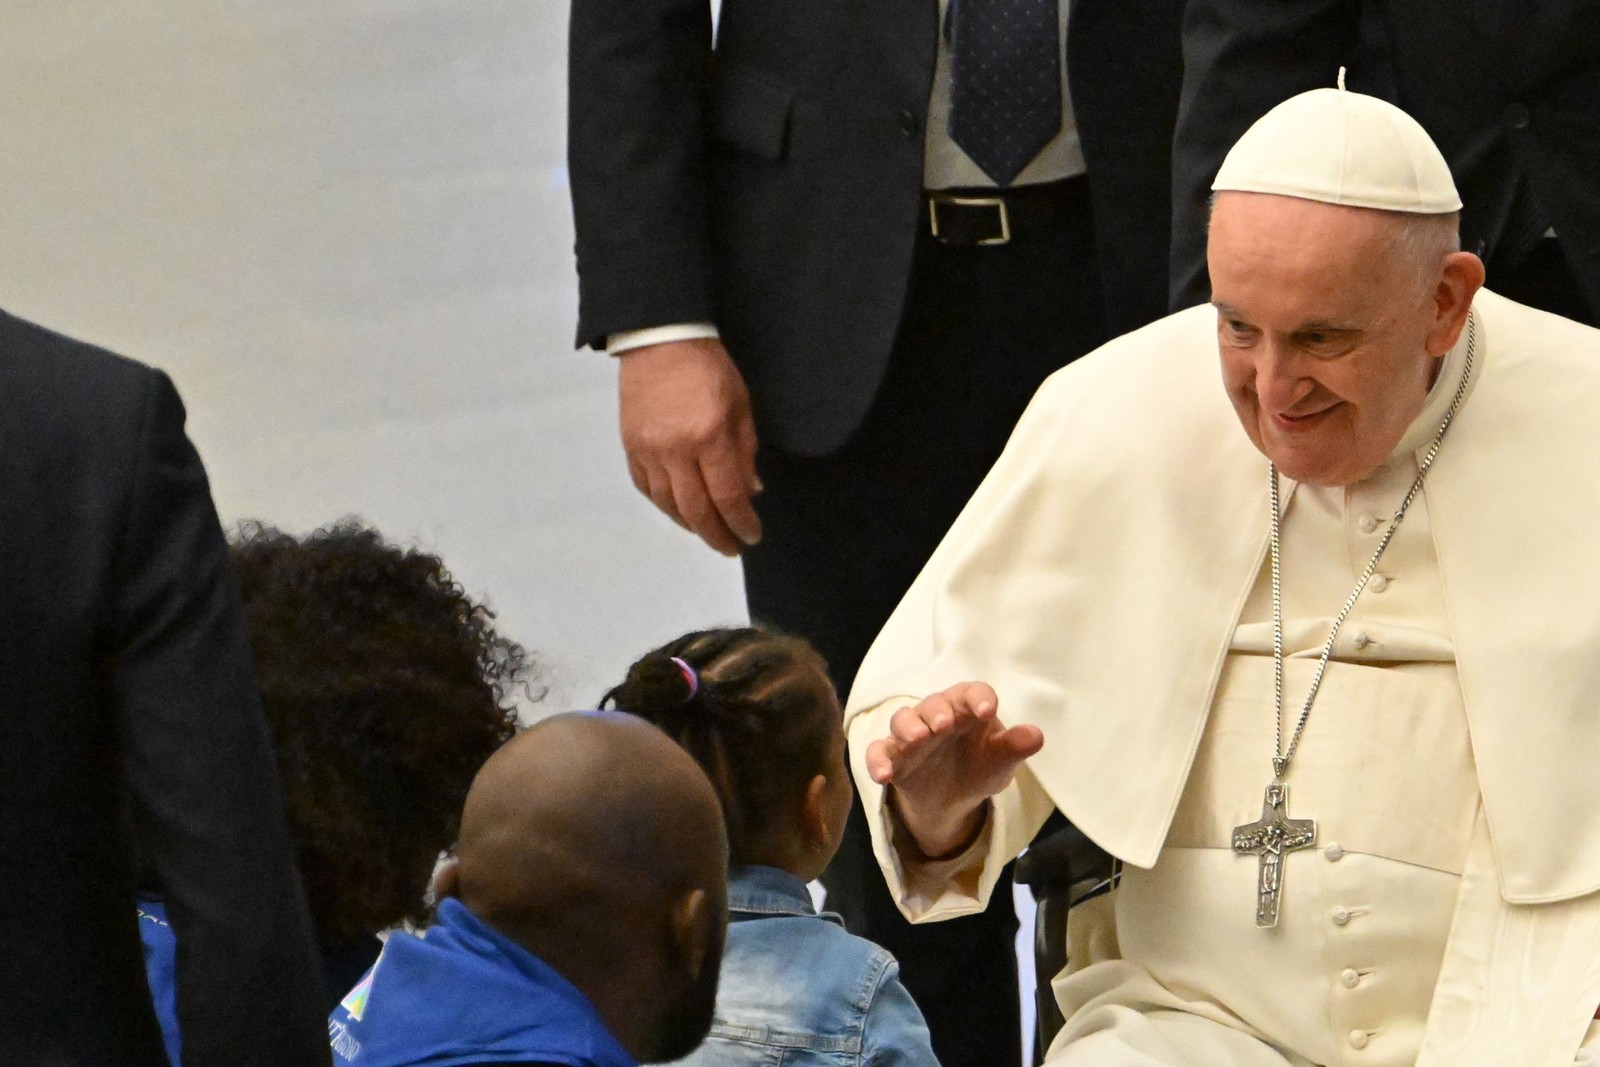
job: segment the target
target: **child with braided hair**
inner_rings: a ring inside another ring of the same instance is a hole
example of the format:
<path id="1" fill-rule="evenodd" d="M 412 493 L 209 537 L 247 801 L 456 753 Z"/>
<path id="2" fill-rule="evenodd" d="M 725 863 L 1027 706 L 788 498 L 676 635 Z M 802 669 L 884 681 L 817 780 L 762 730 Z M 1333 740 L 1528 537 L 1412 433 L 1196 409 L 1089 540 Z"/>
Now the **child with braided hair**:
<path id="1" fill-rule="evenodd" d="M 806 884 L 820 875 L 838 848 L 851 798 L 840 705 L 821 656 L 803 639 L 759 628 L 731 628 L 692 632 L 641 657 L 601 705 L 632 713 L 662 728 L 703 766 L 722 803 L 730 847 L 728 935 L 712 1033 L 683 1067 L 743 1067 L 781 1062 L 786 1067 L 937 1066 L 924 1019 L 899 980 L 897 964 L 885 950 L 845 931 L 836 916 L 815 911 Z"/>

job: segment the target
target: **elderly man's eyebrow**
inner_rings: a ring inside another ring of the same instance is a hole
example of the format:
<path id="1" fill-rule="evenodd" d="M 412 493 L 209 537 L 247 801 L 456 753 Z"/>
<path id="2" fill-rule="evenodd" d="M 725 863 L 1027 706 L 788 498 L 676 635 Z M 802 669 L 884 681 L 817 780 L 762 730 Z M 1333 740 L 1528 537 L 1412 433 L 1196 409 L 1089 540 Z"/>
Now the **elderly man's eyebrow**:
<path id="1" fill-rule="evenodd" d="M 1299 334 L 1312 332 L 1335 333 L 1345 333 L 1360 332 L 1362 328 L 1359 324 L 1346 321 L 1324 320 L 1310 320 L 1296 326 L 1294 333 Z M 1213 300 L 1211 304 L 1223 317 L 1244 319 L 1248 318 L 1235 307 L 1225 302 Z"/>
<path id="2" fill-rule="evenodd" d="M 1343 333 L 1360 332 L 1361 326 L 1348 322 L 1325 320 L 1314 320 L 1300 325 L 1295 332 L 1300 333 L 1318 332 L 1325 333 Z"/>

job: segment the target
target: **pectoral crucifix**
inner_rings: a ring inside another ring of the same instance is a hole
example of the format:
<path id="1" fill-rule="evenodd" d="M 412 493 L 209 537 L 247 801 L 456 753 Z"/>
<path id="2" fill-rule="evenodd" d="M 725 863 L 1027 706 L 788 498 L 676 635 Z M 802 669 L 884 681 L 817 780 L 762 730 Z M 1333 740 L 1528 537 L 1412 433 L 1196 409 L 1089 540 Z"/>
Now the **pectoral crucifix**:
<path id="1" fill-rule="evenodd" d="M 1260 928 L 1273 928 L 1278 922 L 1284 859 L 1289 853 L 1313 846 L 1316 839 L 1316 825 L 1313 819 L 1289 819 L 1286 810 L 1288 793 L 1287 786 L 1280 782 L 1274 782 L 1266 788 L 1261 820 L 1235 827 L 1232 836 L 1232 849 L 1238 854 L 1259 856 L 1259 870 L 1255 925 Z"/>

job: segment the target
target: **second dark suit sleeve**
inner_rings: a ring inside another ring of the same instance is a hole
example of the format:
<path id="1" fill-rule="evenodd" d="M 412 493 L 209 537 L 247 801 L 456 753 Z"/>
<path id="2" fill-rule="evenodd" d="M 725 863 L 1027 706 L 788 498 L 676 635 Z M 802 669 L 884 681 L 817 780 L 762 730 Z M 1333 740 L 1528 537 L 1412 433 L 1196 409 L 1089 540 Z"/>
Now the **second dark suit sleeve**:
<path id="1" fill-rule="evenodd" d="M 1226 153 L 1255 120 L 1289 97 L 1314 88 L 1334 86 L 1339 66 L 1345 64 L 1356 44 L 1361 0 L 1189 0 L 1184 12 L 1183 39 L 1184 76 L 1173 153 L 1172 310 L 1177 310 L 1211 299 L 1204 255 L 1211 183 Z"/>
<path id="2" fill-rule="evenodd" d="M 200 459 L 184 433 L 184 407 L 165 374 L 149 372 L 137 459 L 121 536 L 113 556 L 111 656 L 105 681 L 132 802 L 136 841 L 145 867 L 160 880 L 178 945 L 177 986 L 184 1067 L 326 1065 L 330 1058 L 313 937 L 287 834 L 275 764 L 259 704 L 243 612 L 234 587 L 227 552 Z"/>
<path id="3" fill-rule="evenodd" d="M 580 299 L 579 344 L 602 344 L 609 333 L 679 322 L 712 320 L 706 161 L 711 62 L 711 18 L 708 0 L 572 0 L 569 31 L 569 169 L 574 208 Z"/>

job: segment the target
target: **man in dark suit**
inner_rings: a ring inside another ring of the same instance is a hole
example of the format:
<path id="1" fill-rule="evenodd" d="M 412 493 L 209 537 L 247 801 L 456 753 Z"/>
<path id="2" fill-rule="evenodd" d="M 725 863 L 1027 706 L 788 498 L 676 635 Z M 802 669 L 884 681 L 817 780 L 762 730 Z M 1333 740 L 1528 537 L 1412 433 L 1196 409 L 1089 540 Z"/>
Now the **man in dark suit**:
<path id="1" fill-rule="evenodd" d="M 847 689 L 868 645 L 1002 446 L 1042 378 L 1110 337 L 1161 315 L 1165 306 L 1170 138 L 1177 100 L 1179 0 L 1045 0 L 724 1 L 714 47 L 708 0 L 574 0 L 570 44 L 570 152 L 581 303 L 578 341 L 618 354 L 622 434 L 634 483 L 666 513 L 723 553 L 741 553 L 751 617 L 809 637 L 825 655 L 840 690 Z M 911 929 L 888 897 L 858 814 L 826 882 L 830 908 L 897 956 L 946 1067 L 1019 1060 L 1010 892 L 984 915 Z"/>
<path id="2" fill-rule="evenodd" d="M 293 864 L 227 553 L 198 456 L 183 432 L 183 406 L 165 375 L 0 313 L 0 560 L 8 577 L 0 611 L 0 850 L 8 880 L 3 907 L 6 960 L 0 971 L 0 1062 L 35 1067 L 140 1067 L 167 1063 L 147 989 L 134 901 L 140 869 L 163 891 L 179 944 L 178 997 L 185 1065 L 326 1065 L 329 1055 L 309 925 Z"/>
<path id="3" fill-rule="evenodd" d="M 1464 202 L 1461 225 L 1463 247 L 1486 261 L 1488 287 L 1515 300 L 1600 326 L 1600 1 L 1546 0 L 1523 4 L 1476 0 L 1191 0 L 1185 10 L 1183 99 L 1174 154 L 1173 305 L 1178 308 L 1209 299 L 1204 253 L 1209 186 L 1228 147 L 1261 115 L 1293 94 L 1334 83 L 1338 66 L 1349 65 L 1349 87 L 1388 99 L 1418 119 L 1445 154 Z"/>

